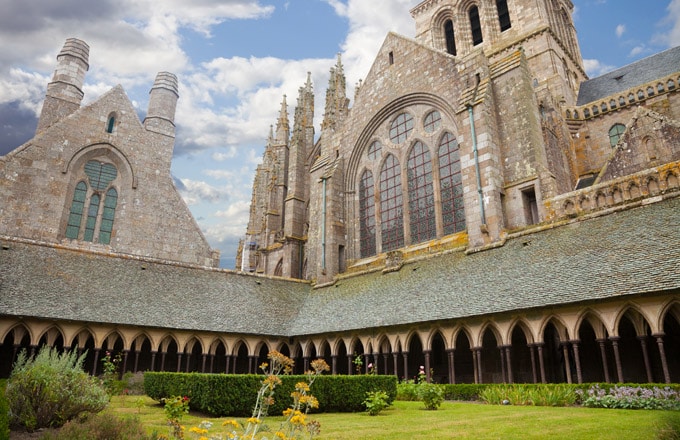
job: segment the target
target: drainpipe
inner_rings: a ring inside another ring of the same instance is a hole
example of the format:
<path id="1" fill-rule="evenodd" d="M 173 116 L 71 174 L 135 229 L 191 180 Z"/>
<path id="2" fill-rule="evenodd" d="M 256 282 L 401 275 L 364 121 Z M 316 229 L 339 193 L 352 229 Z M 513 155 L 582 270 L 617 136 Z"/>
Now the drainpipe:
<path id="1" fill-rule="evenodd" d="M 476 180 L 482 227 L 485 228 L 486 224 L 485 209 L 483 199 L 483 193 L 481 181 L 481 176 L 477 144 L 477 140 L 475 128 L 473 106 L 477 93 L 480 82 L 480 76 L 478 72 L 476 75 L 476 82 L 472 97 L 467 106 L 469 118 L 475 166 L 476 176 Z"/>
<path id="2" fill-rule="evenodd" d="M 326 182 L 328 180 L 324 177 L 322 180 L 322 186 L 323 184 L 322 191 L 322 270 L 325 274 L 326 266 Z"/>

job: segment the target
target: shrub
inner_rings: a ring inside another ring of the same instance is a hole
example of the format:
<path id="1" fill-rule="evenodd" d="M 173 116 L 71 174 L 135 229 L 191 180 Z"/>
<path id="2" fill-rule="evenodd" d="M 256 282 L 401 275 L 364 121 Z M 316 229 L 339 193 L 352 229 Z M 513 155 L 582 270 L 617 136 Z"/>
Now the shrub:
<path id="1" fill-rule="evenodd" d="M 479 400 L 479 395 L 483 390 L 492 385 L 488 384 L 470 384 L 464 383 L 462 384 L 445 384 L 441 385 L 443 389 L 445 401 L 446 400 L 475 401 Z"/>
<path id="2" fill-rule="evenodd" d="M 435 410 L 439 408 L 444 399 L 444 394 L 442 388 L 437 384 L 422 382 L 416 386 L 418 387 L 417 393 L 420 400 L 422 400 L 427 410 Z"/>
<path id="3" fill-rule="evenodd" d="M 418 385 L 412 380 L 407 380 L 397 384 L 397 391 L 396 400 L 405 401 L 415 401 L 419 400 L 417 390 Z"/>
<path id="4" fill-rule="evenodd" d="M 23 350 L 19 355 L 7 384 L 6 394 L 10 409 L 10 424 L 23 427 L 30 431 L 45 427 L 58 427 L 79 415 L 86 412 L 100 412 L 108 403 L 108 396 L 96 378 L 92 378 L 81 369 L 85 354 L 78 357 L 76 352 L 65 352 L 61 354 L 49 347 L 43 347 L 34 359 L 30 359 Z"/>
<path id="5" fill-rule="evenodd" d="M 9 406 L 5 394 L 6 380 L 0 380 L 0 440 L 8 440 L 10 431 L 9 428 Z"/>
<path id="6" fill-rule="evenodd" d="M 144 377 L 145 394 L 158 401 L 168 397 L 180 395 L 190 397 L 190 409 L 216 416 L 250 416 L 257 399 L 257 393 L 263 379 L 263 375 L 238 375 L 158 372 L 145 372 Z M 381 390 L 388 394 L 390 404 L 396 396 L 396 377 L 391 375 L 320 375 L 313 383 L 311 391 L 319 403 L 318 412 L 361 412 L 365 410 L 364 402 L 367 392 Z M 269 414 L 279 414 L 287 408 L 287 396 L 294 392 L 296 384 L 305 380 L 307 376 L 297 375 L 281 375 L 281 384 L 277 385 L 274 404 L 269 408 Z"/>
<path id="7" fill-rule="evenodd" d="M 369 415 L 374 416 L 378 415 L 383 409 L 387 408 L 390 404 L 388 402 L 389 396 L 383 391 L 373 391 L 371 392 L 367 392 L 366 397 L 364 404 Z"/>
<path id="8" fill-rule="evenodd" d="M 52 432 L 48 432 L 41 437 L 41 440 L 138 440 L 156 438 L 145 435 L 145 430 L 142 424 L 138 419 L 129 417 L 122 418 L 109 414 L 98 414 L 89 416 L 81 420 L 73 420 L 66 423 L 60 430 Z"/>
<path id="9" fill-rule="evenodd" d="M 480 399 L 489 404 L 509 404 L 527 406 L 527 405 L 538 406 L 563 406 L 572 405 L 577 402 L 578 396 L 575 386 L 564 384 L 499 384 L 495 385 L 490 385 L 483 389 L 480 394 Z"/>

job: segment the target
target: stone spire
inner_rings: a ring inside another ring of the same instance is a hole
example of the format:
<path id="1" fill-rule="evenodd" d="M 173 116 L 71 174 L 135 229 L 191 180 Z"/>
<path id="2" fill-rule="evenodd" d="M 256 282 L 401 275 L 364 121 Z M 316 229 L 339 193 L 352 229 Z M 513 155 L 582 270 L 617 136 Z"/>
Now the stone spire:
<path id="1" fill-rule="evenodd" d="M 177 78 L 174 74 L 167 72 L 159 72 L 149 93 L 150 97 L 148 106 L 147 115 L 144 121 L 144 125 L 147 130 L 152 131 L 172 137 L 175 137 L 175 127 L 174 120 L 177 102 L 179 97 L 178 90 L 178 82 Z"/>
<path id="2" fill-rule="evenodd" d="M 347 113 L 349 105 L 349 100 L 346 96 L 346 80 L 340 54 L 338 54 L 336 65 L 330 71 L 330 75 L 328 88 L 326 92 L 326 98 L 324 118 L 321 126 L 322 130 L 330 127 L 334 127 L 337 123 L 343 120 Z"/>
<path id="3" fill-rule="evenodd" d="M 283 95 L 281 106 L 277 123 L 276 131 L 276 135 L 275 142 L 279 145 L 287 144 L 289 139 L 290 133 L 289 119 L 287 107 L 286 95 Z"/>
<path id="4" fill-rule="evenodd" d="M 74 38 L 68 38 L 57 57 L 57 66 L 51 82 L 47 85 L 47 90 L 36 132 L 39 132 L 61 119 L 73 113 L 79 108 L 84 95 L 82 91 L 86 72 L 89 68 L 89 47 L 84 41 Z"/>

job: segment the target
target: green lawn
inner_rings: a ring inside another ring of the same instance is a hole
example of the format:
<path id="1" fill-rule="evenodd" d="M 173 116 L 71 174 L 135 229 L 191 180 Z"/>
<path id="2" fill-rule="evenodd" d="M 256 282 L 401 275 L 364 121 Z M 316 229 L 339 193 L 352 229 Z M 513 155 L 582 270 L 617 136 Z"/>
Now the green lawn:
<path id="1" fill-rule="evenodd" d="M 438 411 L 425 411 L 421 402 L 410 402 L 396 401 L 394 405 L 377 416 L 370 416 L 365 413 L 348 413 L 315 414 L 310 417 L 321 422 L 321 434 L 318 439 L 454 439 L 567 439 L 571 440 L 586 439 L 638 440 L 651 439 L 680 439 L 680 412 L 641 410 L 617 410 L 574 407 L 564 408 L 542 407 L 498 406 L 470 403 L 444 402 Z M 139 417 L 149 432 L 169 433 L 162 407 L 150 398 L 135 396 L 122 396 L 113 398 L 109 411 L 119 414 L 131 414 Z M 212 420 L 215 429 L 210 432 L 220 432 L 222 421 L 229 418 L 213 419 L 192 413 L 181 420 L 188 429 L 204 420 Z M 277 427 L 281 418 L 271 417 L 267 421 L 271 427 Z M 675 434 L 668 431 L 671 425 L 676 428 Z"/>

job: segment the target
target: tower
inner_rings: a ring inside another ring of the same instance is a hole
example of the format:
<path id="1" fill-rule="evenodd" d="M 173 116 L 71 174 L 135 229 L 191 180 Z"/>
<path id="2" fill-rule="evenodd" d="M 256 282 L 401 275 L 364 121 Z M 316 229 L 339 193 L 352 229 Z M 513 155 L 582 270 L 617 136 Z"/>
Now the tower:
<path id="1" fill-rule="evenodd" d="M 47 90 L 36 131 L 37 134 L 57 121 L 73 113 L 79 108 L 84 95 L 83 90 L 85 75 L 89 68 L 89 47 L 84 41 L 74 38 L 68 38 L 57 57 L 57 66 L 51 82 L 47 85 Z"/>

